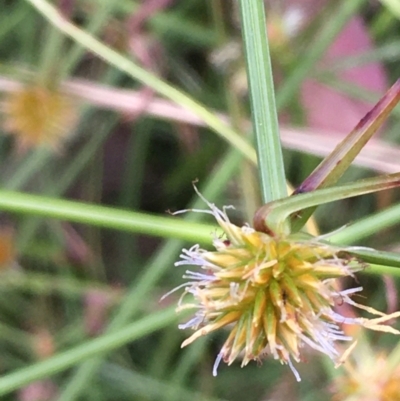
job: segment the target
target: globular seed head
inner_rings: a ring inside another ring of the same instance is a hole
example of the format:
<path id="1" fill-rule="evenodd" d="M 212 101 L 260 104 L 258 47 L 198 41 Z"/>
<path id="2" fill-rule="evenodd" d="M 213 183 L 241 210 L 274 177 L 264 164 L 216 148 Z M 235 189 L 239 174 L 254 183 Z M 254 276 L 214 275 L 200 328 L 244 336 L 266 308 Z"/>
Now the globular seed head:
<path id="1" fill-rule="evenodd" d="M 191 273 L 187 292 L 193 295 L 196 313 L 200 318 L 187 325 L 197 331 L 183 343 L 188 344 L 201 336 L 223 328 L 228 329 L 229 333 L 218 357 L 229 364 L 240 357 L 244 366 L 251 360 L 259 360 L 269 354 L 282 363 L 288 364 L 298 380 L 298 374 L 291 361 L 301 361 L 301 350 L 306 345 L 338 362 L 342 354 L 336 345 L 337 341 L 348 341 L 352 339 L 342 331 L 341 324 L 358 325 L 381 331 L 388 331 L 383 323 L 395 316 L 383 314 L 372 309 L 355 303 L 350 297 L 362 288 L 340 291 L 334 285 L 337 278 L 351 275 L 360 268 L 356 263 L 349 264 L 347 259 L 341 259 L 340 255 L 343 250 L 320 242 L 313 238 L 301 239 L 297 236 L 273 237 L 265 229 L 258 231 L 247 226 L 239 227 L 232 224 L 225 212 L 218 209 L 213 204 L 208 204 L 225 234 L 227 239 L 217 242 L 217 250 L 207 252 L 197 247 L 183 251 L 181 263 L 202 268 L 206 273 Z M 381 317 L 371 320 L 341 316 L 334 308 L 338 301 L 361 308 Z M 256 217 L 257 229 L 261 221 Z M 197 327 L 201 316 L 201 328 Z"/>

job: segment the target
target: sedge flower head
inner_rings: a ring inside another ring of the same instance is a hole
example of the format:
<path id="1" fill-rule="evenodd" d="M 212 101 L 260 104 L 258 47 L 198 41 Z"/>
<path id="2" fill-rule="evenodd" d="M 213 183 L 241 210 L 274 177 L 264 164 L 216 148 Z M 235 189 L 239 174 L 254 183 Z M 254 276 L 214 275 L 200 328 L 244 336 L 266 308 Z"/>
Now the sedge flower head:
<path id="1" fill-rule="evenodd" d="M 361 354 L 357 353 L 357 357 L 352 357 L 352 361 L 348 361 L 344 364 L 345 370 L 345 374 L 337 378 L 334 383 L 333 390 L 334 394 L 332 400 L 335 401 L 396 401 L 400 400 L 400 365 L 391 366 L 388 357 L 384 353 L 376 354 L 372 351 L 368 349 Z"/>
<path id="2" fill-rule="evenodd" d="M 185 288 L 177 310 L 192 308 L 196 310 L 194 317 L 185 324 L 179 325 L 181 329 L 191 328 L 196 331 L 182 343 L 182 348 L 200 337 L 225 327 L 229 329 L 229 333 L 215 362 L 213 372 L 214 376 L 221 360 L 230 365 L 238 358 L 242 358 L 242 367 L 252 360 L 260 360 L 269 355 L 290 367 L 298 381 L 300 377 L 293 364 L 302 360 L 302 349 L 307 346 L 326 355 L 338 365 L 346 355 L 337 345 L 338 341 L 352 341 L 352 337 L 345 334 L 342 329 L 343 324 L 358 325 L 377 330 L 399 333 L 394 328 L 381 324 L 398 314 L 387 315 L 357 303 L 352 299 L 363 287 L 340 290 L 337 285 L 337 278 L 351 276 L 364 266 L 342 255 L 344 250 L 322 242 L 316 238 L 304 240 L 295 235 L 279 238 L 273 237 L 247 226 L 239 227 L 230 222 L 225 209 L 221 210 L 206 201 L 211 210 L 205 212 L 213 214 L 224 233 L 223 237 L 214 238 L 215 251 L 204 250 L 198 245 L 183 250 L 180 260 L 175 265 L 195 266 L 196 270 L 188 270 L 183 277 L 189 281 L 179 287 Z M 372 319 L 341 316 L 334 307 L 344 303 L 358 307 L 380 317 Z"/>
<path id="3" fill-rule="evenodd" d="M 76 120 L 77 115 L 76 108 L 71 98 L 58 90 L 52 89 L 37 85 L 22 87 L 8 94 L 5 98 L 2 105 L 2 109 L 4 113 L 4 129 L 16 137 L 19 146 L 23 149 L 45 145 L 55 148 L 59 146 L 61 141 L 69 135 Z"/>

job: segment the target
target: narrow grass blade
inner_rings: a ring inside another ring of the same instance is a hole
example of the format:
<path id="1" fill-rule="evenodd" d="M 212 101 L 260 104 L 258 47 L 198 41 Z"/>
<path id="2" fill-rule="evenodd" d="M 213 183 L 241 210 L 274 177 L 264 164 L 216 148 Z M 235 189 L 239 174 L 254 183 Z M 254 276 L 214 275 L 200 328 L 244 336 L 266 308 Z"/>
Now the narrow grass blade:
<path id="1" fill-rule="evenodd" d="M 0 378 L 0 396 L 7 394 L 34 381 L 49 377 L 81 362 L 95 355 L 103 354 L 150 334 L 169 325 L 178 319 L 173 308 L 169 308 L 149 315 L 113 333 L 103 335 L 66 351 L 60 353 L 48 359 L 18 370 L 15 372 L 4 376 Z"/>
<path id="2" fill-rule="evenodd" d="M 103 378 L 110 382 L 116 391 L 115 399 L 120 399 L 118 395 L 126 395 L 125 399 L 132 400 L 137 399 L 149 400 L 159 400 L 168 401 L 168 394 L 174 394 L 173 401 L 186 401 L 190 400 L 197 401 L 226 401 L 226 400 L 208 395 L 190 388 L 185 388 L 183 383 L 174 383 L 169 380 L 168 381 L 159 379 L 140 373 L 136 370 L 123 367 L 116 364 L 108 363 L 102 369 L 100 373 Z"/>
<path id="3" fill-rule="evenodd" d="M 269 52 L 264 5 L 264 0 L 239 0 L 242 19 L 242 33 L 245 50 L 253 126 L 257 145 L 258 165 L 262 195 L 264 203 L 283 198 L 287 196 L 285 175 L 281 145 L 279 135 L 279 129 L 275 99 L 271 62 Z"/>
<path id="4" fill-rule="evenodd" d="M 330 237 L 331 241 L 338 244 L 347 244 L 345 245 L 353 244 L 378 232 L 400 223 L 400 205 L 397 204 L 367 217 L 365 217 L 345 227 Z"/>
<path id="5" fill-rule="evenodd" d="M 393 277 L 399 278 L 400 276 L 400 270 L 399 268 L 390 266 L 373 264 L 368 264 L 368 266 L 363 271 L 364 274 L 377 275 L 381 277 L 383 275 L 387 275 Z"/>
<path id="6" fill-rule="evenodd" d="M 211 112 L 203 105 L 196 101 L 187 94 L 170 85 L 164 81 L 121 54 L 106 46 L 89 34 L 71 23 L 58 12 L 57 9 L 45 0 L 26 0 L 40 12 L 51 24 L 85 48 L 98 56 L 109 64 L 126 73 L 133 78 L 150 87 L 167 98 L 193 112 L 198 116 L 213 130 L 251 161 L 256 163 L 256 155 L 254 150 L 247 140 L 221 120 L 218 116 Z"/>
<path id="7" fill-rule="evenodd" d="M 400 254 L 391 252 L 379 251 L 372 249 L 361 247 L 350 247 L 349 252 L 350 254 L 355 256 L 363 260 L 364 262 L 373 264 L 382 265 L 400 268 Z"/>
<path id="8" fill-rule="evenodd" d="M 0 210 L 62 220 L 130 232 L 138 232 L 144 234 L 164 237 L 169 238 L 177 238 L 199 243 L 210 243 L 210 234 L 215 230 L 215 226 L 201 224 L 193 222 L 186 222 L 181 219 L 175 217 L 159 216 L 119 209 L 87 203 L 57 199 L 48 197 L 23 193 L 0 190 Z"/>
<path id="9" fill-rule="evenodd" d="M 353 161 L 372 136 L 379 128 L 400 100 L 400 80 L 398 80 L 386 93 L 380 100 L 360 121 L 350 134 L 341 142 L 337 146 L 330 155 L 325 158 L 320 164 L 294 192 L 293 195 L 309 192 L 335 184 L 350 166 Z M 296 214 L 292 216 L 292 227 L 293 231 L 297 231 L 304 225 L 315 209 L 315 207 L 304 211 L 300 214 Z"/>
<path id="10" fill-rule="evenodd" d="M 341 142 L 337 146 L 330 155 L 323 160 L 319 165 L 299 187 L 293 192 L 296 194 L 313 191 L 318 188 L 326 187 L 337 182 L 372 136 L 378 130 L 390 113 L 400 100 L 400 80 L 397 80 L 394 84 L 379 101 L 360 121 L 349 135 Z"/>
<path id="11" fill-rule="evenodd" d="M 289 235 L 291 231 L 287 231 L 285 221 L 292 214 L 304 209 L 339 200 L 388 189 L 400 186 L 400 173 L 397 173 L 389 175 L 381 176 L 358 181 L 357 182 L 331 188 L 320 189 L 310 193 L 301 194 L 267 204 L 258 210 L 254 218 L 254 226 L 256 230 L 266 232 L 274 236 L 285 235 Z"/>

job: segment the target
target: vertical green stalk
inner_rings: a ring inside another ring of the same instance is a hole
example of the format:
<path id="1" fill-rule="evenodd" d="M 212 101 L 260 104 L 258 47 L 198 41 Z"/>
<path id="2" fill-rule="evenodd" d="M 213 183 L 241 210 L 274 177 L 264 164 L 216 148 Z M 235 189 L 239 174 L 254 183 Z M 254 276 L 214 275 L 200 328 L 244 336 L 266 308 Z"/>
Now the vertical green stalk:
<path id="1" fill-rule="evenodd" d="M 60 31 L 51 26 L 46 26 L 46 41 L 44 44 L 40 59 L 39 73 L 40 83 L 45 86 L 52 88 L 57 87 L 58 81 L 57 71 L 59 66 L 58 65 L 60 61 L 60 54 L 62 54 L 62 48 L 64 43 L 65 37 Z"/>
<path id="2" fill-rule="evenodd" d="M 279 135 L 279 130 L 271 65 L 266 28 L 266 20 L 263 0 L 239 0 L 242 22 L 242 33 L 245 51 L 252 113 L 253 128 L 255 133 L 262 196 L 265 203 L 286 197 L 287 193 L 282 151 Z"/>

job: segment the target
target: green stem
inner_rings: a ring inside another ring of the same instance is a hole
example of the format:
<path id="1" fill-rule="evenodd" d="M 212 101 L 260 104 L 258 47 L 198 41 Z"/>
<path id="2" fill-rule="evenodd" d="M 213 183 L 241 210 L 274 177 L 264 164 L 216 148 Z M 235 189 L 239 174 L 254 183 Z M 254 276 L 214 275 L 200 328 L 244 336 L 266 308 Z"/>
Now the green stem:
<path id="1" fill-rule="evenodd" d="M 394 225 L 400 223 L 400 205 L 396 205 L 384 210 L 376 213 L 353 223 L 334 234 L 330 236 L 330 240 L 338 244 L 352 244 Z"/>
<path id="2" fill-rule="evenodd" d="M 51 376 L 83 361 L 95 355 L 104 354 L 165 327 L 177 320 L 176 312 L 172 307 L 161 311 L 156 312 L 115 332 L 101 336 L 76 347 L 60 353 L 44 361 L 36 363 L 0 378 L 0 396 L 7 394 L 36 380 Z"/>
<path id="3" fill-rule="evenodd" d="M 184 239 L 189 241 L 206 243 L 210 242 L 210 234 L 216 227 L 208 225 L 183 222 L 181 218 L 159 216 L 118 209 L 86 203 L 51 198 L 24 193 L 5 191 L 0 191 L 0 210 L 5 211 L 59 219 L 65 221 L 86 224 L 101 227 L 164 237 Z"/>
<path id="4" fill-rule="evenodd" d="M 384 274 L 389 275 L 392 277 L 400 277 L 400 269 L 395 267 L 373 264 L 368 264 L 368 265 L 363 272 L 363 273 L 381 276 Z"/>
<path id="5" fill-rule="evenodd" d="M 172 393 L 175 397 L 172 401 L 185 401 L 189 400 L 198 401 L 225 401 L 224 399 L 213 397 L 207 394 L 203 391 L 199 392 L 192 389 L 187 389 L 180 383 L 173 383 L 169 380 L 160 380 L 150 375 L 146 375 L 135 370 L 122 367 L 115 364 L 107 363 L 101 371 L 101 377 L 104 377 L 117 392 L 113 399 L 121 399 L 120 396 L 127 396 L 122 399 L 139 400 L 168 400 L 168 394 Z"/>
<path id="6" fill-rule="evenodd" d="M 393 174 L 366 179 L 336 187 L 317 190 L 310 193 L 299 194 L 295 196 L 269 203 L 265 205 L 257 211 L 254 220 L 254 227 L 259 231 L 271 232 L 277 235 L 290 235 L 284 222 L 292 214 L 307 208 L 339 200 L 345 199 L 396 187 L 400 186 L 400 173 Z"/>
<path id="7" fill-rule="evenodd" d="M 376 132 L 382 125 L 385 120 L 400 100 L 400 80 L 398 80 L 360 121 L 356 126 L 336 147 L 295 190 L 294 194 L 300 193 L 311 192 L 317 189 L 333 186 L 343 175 L 360 152 Z M 297 231 L 301 229 L 311 215 L 315 212 L 316 206 L 302 211 L 301 216 L 292 216 L 292 231 Z"/>
<path id="8" fill-rule="evenodd" d="M 126 73 L 133 78 L 150 87 L 162 95 L 196 114 L 213 130 L 250 160 L 256 163 L 256 156 L 253 148 L 243 137 L 222 121 L 215 114 L 211 112 L 203 105 L 199 103 L 185 93 L 173 87 L 124 56 L 106 46 L 86 32 L 73 25 L 60 14 L 54 7 L 44 0 L 25 0 L 30 3 L 52 24 L 85 48 L 98 56 L 109 64 Z"/>
<path id="9" fill-rule="evenodd" d="M 51 163 L 54 156 L 48 149 L 39 148 L 24 157 L 18 165 L 16 169 L 14 174 L 6 179 L 2 184 L 2 188 L 5 188 L 9 190 L 15 190 L 20 189 L 36 174 L 45 166 L 47 166 Z"/>
<path id="10" fill-rule="evenodd" d="M 279 129 L 275 99 L 272 71 L 266 28 L 266 21 L 263 0 L 239 0 L 242 19 L 242 33 L 246 56 L 253 125 L 256 139 L 260 180 L 263 199 L 265 203 L 286 197 L 287 193 L 282 151 L 279 134 Z"/>
<path id="11" fill-rule="evenodd" d="M 85 29 L 90 34 L 94 35 L 100 31 L 100 30 L 110 17 L 110 16 L 116 7 L 117 2 L 103 2 L 95 9 L 99 10 L 93 14 L 90 19 Z M 59 74 L 61 79 L 65 79 L 72 74 L 77 65 L 85 53 L 85 49 L 75 43 L 73 47 L 69 51 L 66 55 L 63 61 Z"/>
<path id="12" fill-rule="evenodd" d="M 180 218 L 158 216 L 73 201 L 63 200 L 28 194 L 6 191 L 0 191 L 0 210 L 11 212 L 42 216 L 91 225 L 170 238 L 184 239 L 190 241 L 204 243 L 210 243 L 210 233 L 215 232 L 215 226 L 185 221 Z M 382 185 L 382 177 L 360 181 L 356 184 L 349 184 L 345 186 L 316 191 L 312 194 L 304 194 L 279 202 L 280 204 L 270 210 L 275 220 L 280 220 L 283 216 L 288 216 L 292 211 L 302 208 L 305 202 L 329 202 L 334 200 L 358 195 L 358 190 L 364 193 L 386 188 L 380 186 L 388 184 L 388 180 Z M 331 236 L 330 240 L 335 243 L 349 244 L 394 224 L 400 220 L 400 207 L 396 206 L 366 218 L 354 224 Z M 393 263 L 389 261 L 389 253 L 381 255 L 375 252 L 369 256 L 386 263 L 398 265 L 397 258 Z M 399 174 L 391 175 L 391 181 L 397 183 Z M 363 258 L 361 249 L 358 253 Z M 235 160 L 236 156 L 229 160 Z"/>
<path id="13" fill-rule="evenodd" d="M 361 247 L 354 247 L 349 249 L 349 253 L 350 253 L 360 259 L 369 264 L 384 265 L 387 267 L 394 267 L 400 270 L 400 254 L 392 252 L 380 251 L 373 249 Z"/>
<path id="14" fill-rule="evenodd" d="M 112 287 L 95 282 L 91 282 L 65 277 L 60 277 L 49 274 L 26 272 L 23 273 L 15 270 L 10 270 L 2 274 L 2 279 L 0 282 L 0 287 L 1 291 L 18 289 L 18 290 L 29 294 L 42 295 L 62 294 L 65 298 L 80 298 L 84 295 L 92 291 L 100 292 L 109 297 L 116 302 L 120 300 L 123 295 L 123 291 L 114 291 Z"/>
<path id="15" fill-rule="evenodd" d="M 58 63 L 60 63 L 60 56 L 63 52 L 63 46 L 65 38 L 58 30 L 51 26 L 47 26 L 46 37 L 46 42 L 43 44 L 39 69 L 39 79 L 41 84 L 49 88 L 57 87 L 60 78 L 57 73 L 59 69 Z"/>

